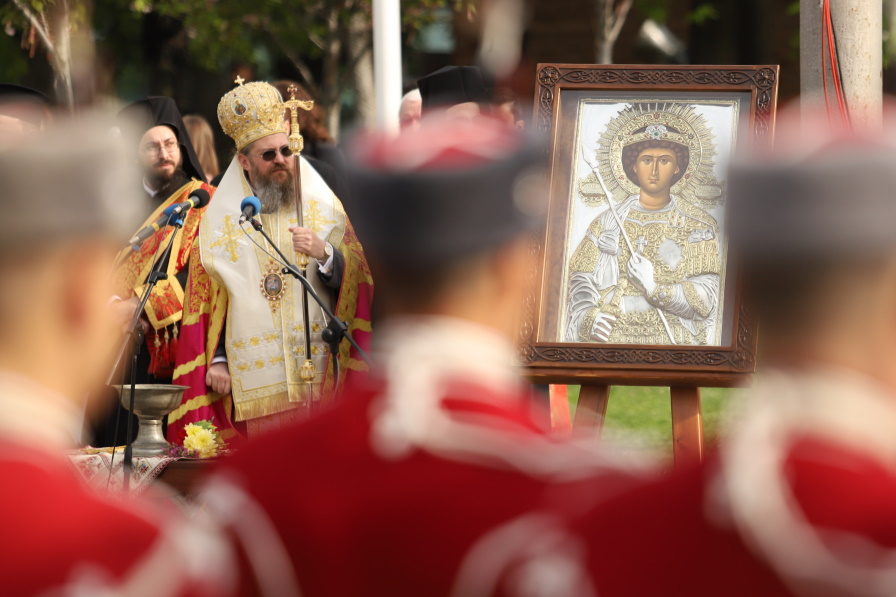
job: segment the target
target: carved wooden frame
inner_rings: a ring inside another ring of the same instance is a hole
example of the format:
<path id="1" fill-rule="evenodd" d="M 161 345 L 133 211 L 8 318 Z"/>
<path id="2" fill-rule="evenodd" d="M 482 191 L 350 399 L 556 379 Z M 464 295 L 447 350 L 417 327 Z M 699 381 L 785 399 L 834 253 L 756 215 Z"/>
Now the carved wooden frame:
<path id="1" fill-rule="evenodd" d="M 735 264 L 729 267 L 729 276 L 734 276 L 733 326 L 729 345 L 722 347 L 600 344 L 537 341 L 545 284 L 545 263 L 550 257 L 545 249 L 550 245 L 546 231 L 534 236 L 532 245 L 533 266 L 529 272 L 531 290 L 526 297 L 523 317 L 518 338 L 519 355 L 524 375 L 539 383 L 578 383 L 616 385 L 727 386 L 743 384 L 755 369 L 757 337 L 755 323 L 748 308 L 741 299 L 741 285 Z M 778 66 L 674 66 L 539 64 L 537 68 L 537 82 L 533 120 L 535 128 L 549 140 L 547 151 L 552 164 L 556 150 L 560 97 L 564 90 L 667 91 L 705 92 L 709 94 L 721 92 L 750 92 L 750 144 L 771 144 L 777 99 Z M 551 207 L 558 201 L 567 199 L 551 196 Z M 569 174 L 552 172 L 552 176 Z"/>

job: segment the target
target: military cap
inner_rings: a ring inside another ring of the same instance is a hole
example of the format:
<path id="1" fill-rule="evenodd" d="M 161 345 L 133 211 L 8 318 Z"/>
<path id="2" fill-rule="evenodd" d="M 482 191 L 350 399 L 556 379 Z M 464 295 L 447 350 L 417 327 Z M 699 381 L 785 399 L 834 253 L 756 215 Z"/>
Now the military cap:
<path id="1" fill-rule="evenodd" d="M 543 158 L 532 139 L 496 121 L 483 118 L 471 123 L 433 122 L 424 118 L 420 128 L 397 137 L 375 136 L 357 140 L 350 152 L 349 174 L 352 187 L 358 194 L 352 217 L 365 251 L 373 261 L 400 268 L 416 269 L 430 265 L 441 265 L 494 248 L 542 220 L 547 202 L 546 184 L 541 166 Z"/>
<path id="2" fill-rule="evenodd" d="M 896 248 L 896 148 L 889 140 L 893 135 L 832 129 L 825 121 L 803 120 L 801 134 L 778 144 L 774 150 L 734 161 L 729 178 L 729 206 L 726 218 L 732 249 L 739 258 L 746 261 L 823 260 L 830 258 L 865 258 L 893 252 Z"/>
<path id="3" fill-rule="evenodd" d="M 81 237 L 106 236 L 124 241 L 139 223 L 139 208 L 141 204 L 128 194 L 139 187 L 139 175 L 123 156 L 120 139 L 100 132 L 108 130 L 108 125 L 95 123 L 85 117 L 85 121 L 76 125 L 68 124 L 21 138 L 0 140 L 0 201 L 5 215 L 0 221 L 0 254 L 37 247 Z"/>

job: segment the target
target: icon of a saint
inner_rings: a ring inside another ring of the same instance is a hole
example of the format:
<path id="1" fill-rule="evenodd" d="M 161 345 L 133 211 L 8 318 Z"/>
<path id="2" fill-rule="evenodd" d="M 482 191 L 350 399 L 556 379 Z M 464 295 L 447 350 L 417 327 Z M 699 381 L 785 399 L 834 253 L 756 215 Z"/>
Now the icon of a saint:
<path id="1" fill-rule="evenodd" d="M 706 345 L 715 343 L 720 299 L 720 260 L 718 223 L 707 212 L 690 202 L 678 200 L 671 190 L 686 174 L 693 173 L 694 134 L 681 125 L 680 120 L 658 110 L 631 120 L 627 131 L 616 136 L 610 155 L 617 158 L 612 170 L 638 190 L 615 204 L 615 211 L 625 230 L 624 235 L 609 207 L 594 219 L 570 260 L 564 340 L 568 342 L 595 342 L 620 344 L 667 345 Z"/>

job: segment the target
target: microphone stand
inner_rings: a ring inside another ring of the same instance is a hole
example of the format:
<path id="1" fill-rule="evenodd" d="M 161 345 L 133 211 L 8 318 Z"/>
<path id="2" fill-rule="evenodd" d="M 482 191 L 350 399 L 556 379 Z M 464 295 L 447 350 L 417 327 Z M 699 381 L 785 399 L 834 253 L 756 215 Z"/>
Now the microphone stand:
<path id="1" fill-rule="evenodd" d="M 127 329 L 128 330 L 122 343 L 112 369 L 107 380 L 107 385 L 112 385 L 116 371 L 120 365 L 126 351 L 130 348 L 132 353 L 130 377 L 130 389 L 126 437 L 123 466 L 123 492 L 126 497 L 129 492 L 133 458 L 133 412 L 135 403 L 137 362 L 142 346 L 144 334 L 139 322 L 141 316 L 152 291 L 160 280 L 168 279 L 168 273 L 161 271 L 162 265 L 168 261 L 176 234 L 183 227 L 185 212 L 178 214 L 172 214 L 173 220 L 169 220 L 169 225 L 175 227 L 164 250 L 153 265 L 152 269 L 147 278 L 146 285 L 138 306 Z"/>
<path id="2" fill-rule="evenodd" d="M 300 273 L 299 269 L 293 264 L 289 260 L 263 229 L 263 225 L 254 218 L 248 220 L 255 230 L 259 232 L 280 257 L 285 265 L 281 273 L 290 274 L 302 284 L 308 296 L 312 297 L 319 305 L 328 319 L 327 327 L 322 333 L 322 337 L 328 345 L 338 373 L 338 362 L 337 355 L 339 345 L 343 338 L 347 339 L 368 366 L 372 368 L 373 364 L 370 358 L 348 332 L 348 325 L 337 317 L 322 300 L 306 277 Z M 308 322 L 306 318 L 305 327 L 308 328 Z"/>

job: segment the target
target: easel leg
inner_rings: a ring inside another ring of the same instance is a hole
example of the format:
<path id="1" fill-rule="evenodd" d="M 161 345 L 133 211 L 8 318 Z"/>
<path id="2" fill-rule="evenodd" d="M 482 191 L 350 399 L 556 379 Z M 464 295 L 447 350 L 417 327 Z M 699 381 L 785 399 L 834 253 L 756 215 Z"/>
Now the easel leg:
<path id="1" fill-rule="evenodd" d="M 599 438 L 601 434 L 604 421 L 606 414 L 610 390 L 610 386 L 602 385 L 582 385 L 580 392 L 573 427 L 574 433 L 581 433 L 586 432 Z"/>
<path id="2" fill-rule="evenodd" d="M 673 430 L 673 448 L 675 465 L 679 468 L 686 465 L 701 462 L 703 455 L 703 432 L 701 402 L 699 388 L 693 387 L 671 387 L 671 414 Z"/>
<path id="3" fill-rule="evenodd" d="M 570 411 L 568 399 L 568 385 L 549 385 L 549 392 L 551 428 L 553 432 L 565 435 L 569 434 L 572 428 Z"/>

